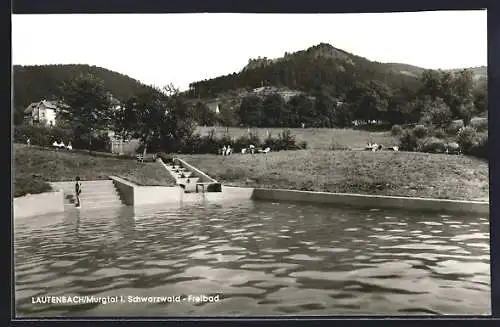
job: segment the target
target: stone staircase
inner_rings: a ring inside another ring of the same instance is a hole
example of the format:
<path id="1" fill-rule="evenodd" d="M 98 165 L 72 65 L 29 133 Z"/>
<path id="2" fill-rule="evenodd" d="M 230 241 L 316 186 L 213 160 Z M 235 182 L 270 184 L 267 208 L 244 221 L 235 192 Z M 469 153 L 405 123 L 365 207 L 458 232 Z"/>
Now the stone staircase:
<path id="1" fill-rule="evenodd" d="M 183 188 L 185 193 L 191 193 L 196 192 L 197 194 L 196 184 L 199 182 L 200 178 L 193 176 L 193 173 L 187 169 L 180 166 L 176 164 L 170 164 L 172 163 L 165 164 L 162 160 L 161 163 L 167 170 L 175 179 L 177 184 L 182 188 Z M 197 190 L 201 192 L 201 189 Z"/>
<path id="2" fill-rule="evenodd" d="M 82 209 L 94 209 L 118 207 L 124 206 L 119 193 L 115 187 L 112 180 L 100 180 L 96 181 L 82 181 L 82 192 L 80 196 L 81 204 Z M 54 188 L 61 190 L 64 192 L 65 209 L 68 210 L 75 207 L 76 202 L 75 193 L 75 181 L 69 182 L 57 182 L 51 183 Z"/>

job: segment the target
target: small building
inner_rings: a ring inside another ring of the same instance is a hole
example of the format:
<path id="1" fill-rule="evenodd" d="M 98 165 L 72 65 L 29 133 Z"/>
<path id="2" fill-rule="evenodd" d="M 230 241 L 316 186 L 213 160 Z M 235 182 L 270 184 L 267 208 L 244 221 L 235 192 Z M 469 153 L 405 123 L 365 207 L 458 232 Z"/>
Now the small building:
<path id="1" fill-rule="evenodd" d="M 218 101 L 210 101 L 206 103 L 207 107 L 213 112 L 217 114 L 221 113 L 220 112 L 219 103 Z"/>
<path id="2" fill-rule="evenodd" d="M 110 140 L 111 150 L 110 148 L 111 153 L 118 155 L 131 155 L 135 154 L 137 150 L 140 146 L 140 141 L 137 139 L 129 139 L 125 140 L 118 136 L 115 132 L 111 130 L 107 130 L 107 134 Z"/>
<path id="3" fill-rule="evenodd" d="M 57 105 L 53 102 L 45 100 L 40 101 L 32 103 L 25 109 L 24 114 L 24 118 L 26 123 L 33 125 L 38 124 L 52 127 L 56 125 L 56 115 Z"/>

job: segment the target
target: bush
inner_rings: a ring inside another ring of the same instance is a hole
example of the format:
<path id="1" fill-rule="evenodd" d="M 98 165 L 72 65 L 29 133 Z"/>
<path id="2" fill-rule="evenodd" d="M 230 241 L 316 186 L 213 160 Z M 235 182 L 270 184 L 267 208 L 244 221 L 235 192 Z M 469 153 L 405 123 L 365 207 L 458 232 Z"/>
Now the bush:
<path id="1" fill-rule="evenodd" d="M 434 101 L 430 103 L 425 107 L 421 121 L 425 125 L 433 125 L 438 127 L 442 127 L 447 126 L 450 122 L 452 118 L 452 112 L 447 104 L 443 100 L 438 98 Z"/>
<path id="2" fill-rule="evenodd" d="M 52 187 L 44 180 L 40 177 L 35 175 L 23 175 L 19 176 L 15 176 L 14 185 L 14 196 L 17 197 L 22 196 L 28 194 L 37 194 L 50 191 L 52 190 Z"/>
<path id="3" fill-rule="evenodd" d="M 449 135 L 457 135 L 457 134 L 460 129 L 460 128 L 464 127 L 464 124 L 462 120 L 457 120 L 452 122 L 447 126 L 446 131 L 446 133 Z"/>
<path id="4" fill-rule="evenodd" d="M 296 150 L 298 149 L 298 145 L 296 143 L 295 137 L 291 132 L 289 129 L 285 129 L 280 133 L 276 142 L 276 147 L 275 145 L 274 151 L 289 150 Z"/>
<path id="5" fill-rule="evenodd" d="M 401 150 L 406 151 L 418 151 L 419 146 L 420 143 L 417 141 L 425 138 L 429 136 L 429 128 L 423 125 L 417 125 L 411 129 L 404 129 L 400 137 L 400 144 L 399 146 Z"/>
<path id="6" fill-rule="evenodd" d="M 466 126 L 461 128 L 457 134 L 457 142 L 459 145 L 461 149 L 464 154 L 470 154 L 470 151 L 476 141 L 477 133 L 476 129 L 474 127 L 470 126 Z"/>
<path id="7" fill-rule="evenodd" d="M 418 139 L 421 139 L 426 137 L 429 136 L 429 128 L 423 125 L 416 125 L 412 130 L 413 135 Z"/>
<path id="8" fill-rule="evenodd" d="M 157 157 L 161 159 L 164 163 L 168 165 L 169 164 L 173 163 L 173 156 L 168 154 L 164 152 L 159 152 L 158 154 L 157 152 Z"/>
<path id="9" fill-rule="evenodd" d="M 44 146 L 44 147 L 49 146 L 55 141 L 57 140 L 58 142 L 62 141 L 67 143 L 67 140 L 61 140 L 57 139 L 60 133 L 60 129 L 46 127 L 42 126 L 22 125 L 14 127 L 14 142 L 22 143 L 26 143 L 27 139 L 30 139 L 30 143 L 33 145 Z M 56 131 L 56 133 L 53 132 Z"/>
<path id="10" fill-rule="evenodd" d="M 298 144 L 299 149 L 307 149 L 308 145 L 307 141 L 300 141 Z"/>
<path id="11" fill-rule="evenodd" d="M 417 142 L 417 147 L 418 151 L 422 152 L 433 153 L 444 153 L 446 150 L 446 146 L 445 141 L 436 137 L 427 137 L 429 138 L 419 139 Z"/>
<path id="12" fill-rule="evenodd" d="M 107 152 L 111 152 L 111 140 L 105 132 L 101 134 L 93 135 L 89 138 L 89 134 L 78 135 L 80 136 L 72 138 L 72 145 L 74 149 L 90 150 L 94 151 Z"/>
<path id="13" fill-rule="evenodd" d="M 391 135 L 396 136 L 401 136 L 403 132 L 403 128 L 399 125 L 393 125 L 391 129 Z"/>
<path id="14" fill-rule="evenodd" d="M 475 128 L 477 132 L 481 133 L 484 132 L 488 131 L 488 120 L 486 119 L 475 119 L 471 121 L 470 126 Z"/>
<path id="15" fill-rule="evenodd" d="M 25 143 L 29 137 L 31 144 L 46 147 L 51 146 L 55 141 L 59 143 L 62 142 L 67 145 L 71 142 L 73 149 L 89 149 L 89 134 L 83 134 L 75 137 L 71 130 L 69 129 L 56 126 L 54 127 L 49 127 L 33 125 L 22 125 L 14 127 L 14 142 L 21 143 Z M 90 146 L 90 150 L 96 151 L 109 152 L 111 151 L 111 141 L 106 132 L 92 136 Z"/>
<path id="16" fill-rule="evenodd" d="M 416 151 L 417 149 L 417 142 L 418 138 L 416 138 L 412 130 L 406 129 L 404 129 L 400 137 L 400 141 L 399 148 L 403 151 Z"/>
<path id="17" fill-rule="evenodd" d="M 261 148 L 270 147 L 273 151 L 307 149 L 307 142 L 304 141 L 297 143 L 294 136 L 291 134 L 290 130 L 283 130 L 276 139 L 270 135 L 262 142 L 256 134 L 250 133 L 248 135 L 244 135 L 233 141 L 229 135 L 225 135 L 218 139 L 214 133 L 210 132 L 205 136 L 200 136 L 199 134 L 195 134 L 190 137 L 183 140 L 178 151 L 182 153 L 211 154 L 219 153 L 220 148 L 230 145 L 233 149 L 233 153 L 242 151 L 240 150 L 246 148 L 253 144 L 256 148 Z"/>
<path id="18" fill-rule="evenodd" d="M 444 139 L 448 137 L 448 136 L 446 132 L 443 128 L 436 128 L 432 133 L 433 136 L 439 139 Z"/>
<path id="19" fill-rule="evenodd" d="M 470 155 L 481 158 L 486 159 L 488 159 L 488 133 L 482 133 L 478 135 L 477 136 L 476 141 L 472 146 L 470 150 Z"/>
<path id="20" fill-rule="evenodd" d="M 238 138 L 234 143 L 235 152 L 236 151 L 240 152 L 242 148 L 247 148 L 251 145 L 253 145 L 256 147 L 260 147 L 264 145 L 264 143 L 260 141 L 259 136 L 253 133 L 249 133 L 249 135 L 244 135 Z M 266 140 L 269 141 L 271 140 Z"/>

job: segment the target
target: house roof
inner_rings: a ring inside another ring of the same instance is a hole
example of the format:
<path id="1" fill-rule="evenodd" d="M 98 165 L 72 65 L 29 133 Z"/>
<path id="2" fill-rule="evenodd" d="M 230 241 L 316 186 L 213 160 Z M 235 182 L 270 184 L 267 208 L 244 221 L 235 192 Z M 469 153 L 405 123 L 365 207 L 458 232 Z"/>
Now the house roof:
<path id="1" fill-rule="evenodd" d="M 57 109 L 57 104 L 53 102 L 44 100 L 42 100 L 41 103 L 43 103 L 45 107 L 52 109 Z"/>
<path id="2" fill-rule="evenodd" d="M 36 108 L 38 106 L 39 102 L 35 102 L 31 103 L 25 110 L 24 113 L 27 114 L 32 112 L 34 108 Z"/>
<path id="3" fill-rule="evenodd" d="M 35 102 L 31 103 L 25 110 L 24 113 L 27 114 L 32 113 L 35 108 L 41 104 L 43 104 L 46 108 L 53 109 L 57 109 L 57 105 L 53 102 L 45 100 L 41 100 L 43 101 Z"/>

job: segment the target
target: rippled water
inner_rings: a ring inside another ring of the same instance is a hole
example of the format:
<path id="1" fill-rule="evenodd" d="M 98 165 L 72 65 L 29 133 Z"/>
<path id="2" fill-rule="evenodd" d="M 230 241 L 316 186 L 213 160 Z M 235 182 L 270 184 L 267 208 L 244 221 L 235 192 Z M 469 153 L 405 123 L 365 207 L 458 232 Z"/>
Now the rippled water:
<path id="1" fill-rule="evenodd" d="M 20 219 L 15 224 L 16 310 L 18 316 L 76 316 L 275 315 L 452 314 L 490 314 L 489 226 L 487 217 L 452 216 L 391 211 L 340 209 L 325 207 L 249 201 L 235 204 L 202 204 L 167 210 L 136 213 L 130 208 L 88 213 Z M 179 303 L 46 304 L 32 303 L 37 296 L 159 296 L 219 295 L 220 301 L 213 303 L 196 303 L 184 300 Z"/>

